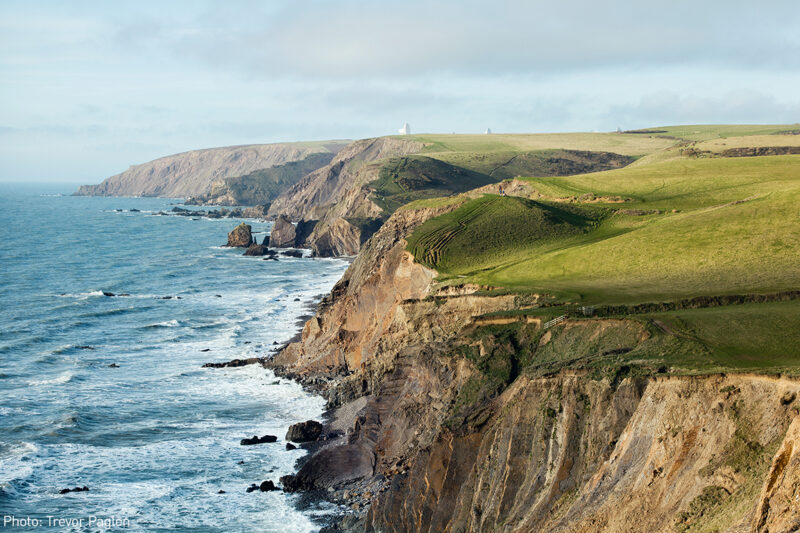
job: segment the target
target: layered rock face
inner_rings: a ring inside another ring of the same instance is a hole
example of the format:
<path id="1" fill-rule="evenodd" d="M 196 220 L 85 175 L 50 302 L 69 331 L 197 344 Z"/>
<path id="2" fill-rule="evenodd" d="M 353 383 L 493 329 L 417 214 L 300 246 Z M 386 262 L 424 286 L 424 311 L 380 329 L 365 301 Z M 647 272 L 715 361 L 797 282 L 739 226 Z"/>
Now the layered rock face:
<path id="1" fill-rule="evenodd" d="M 310 174 L 282 194 L 272 202 L 269 213 L 276 216 L 284 215 L 293 220 L 313 224 L 313 230 L 296 244 L 311 248 L 316 256 L 356 255 L 365 239 L 362 235 L 364 228 L 352 223 L 354 219 L 376 219 L 382 215 L 382 211 L 371 199 L 371 194 L 364 185 L 377 179 L 380 166 L 372 162 L 390 157 L 406 155 L 420 151 L 423 146 L 421 142 L 391 138 L 379 138 L 356 141 L 341 150 L 330 164 Z"/>
<path id="2" fill-rule="evenodd" d="M 329 151 L 324 146 L 302 143 L 251 145 L 196 150 L 163 157 L 147 163 L 131 166 L 128 170 L 108 178 L 98 185 L 82 185 L 75 194 L 87 196 L 146 196 L 179 197 L 198 196 L 210 191 L 212 183 L 230 177 L 239 176 L 263 169 L 302 159 L 313 153 Z"/>
<path id="3" fill-rule="evenodd" d="M 368 531 L 681 531 L 704 530 L 759 531 L 792 531 L 800 519 L 797 482 L 793 475 L 792 451 L 800 442 L 794 431 L 786 432 L 788 426 L 797 427 L 797 415 L 779 403 L 782 395 L 800 386 L 794 381 L 753 377 L 719 377 L 627 379 L 617 386 L 579 376 L 562 375 L 534 380 L 521 377 L 493 403 L 488 420 L 450 430 L 445 427 L 415 453 L 401 473 L 392 476 L 391 487 L 373 502 L 369 515 L 359 528 Z"/>
<path id="4" fill-rule="evenodd" d="M 800 383 L 792 380 L 748 375 L 680 377 L 590 377 L 583 372 L 563 370 L 553 374 L 531 375 L 510 369 L 507 383 L 486 395 L 487 369 L 460 355 L 459 347 L 472 347 L 482 357 L 506 342 L 500 334 L 473 341 L 474 328 L 523 322 L 530 328 L 541 328 L 539 321 L 484 315 L 535 303 L 536 296 L 480 294 L 478 286 L 435 290 L 435 272 L 416 263 L 405 249 L 405 237 L 422 222 L 453 207 L 397 211 L 369 241 L 314 317 L 306 323 L 300 341 L 289 345 L 270 363 L 280 371 L 322 388 L 334 409 L 334 426 L 346 436 L 322 448 L 284 485 L 288 490 L 333 489 L 334 499 L 345 492 L 360 510 L 344 524 L 352 531 L 736 531 L 795 531 L 800 523 L 800 425 Z M 561 328 L 577 338 L 613 328 L 640 343 L 647 339 L 640 323 L 623 320 L 567 322 Z M 553 342 L 548 332 L 540 343 Z"/>

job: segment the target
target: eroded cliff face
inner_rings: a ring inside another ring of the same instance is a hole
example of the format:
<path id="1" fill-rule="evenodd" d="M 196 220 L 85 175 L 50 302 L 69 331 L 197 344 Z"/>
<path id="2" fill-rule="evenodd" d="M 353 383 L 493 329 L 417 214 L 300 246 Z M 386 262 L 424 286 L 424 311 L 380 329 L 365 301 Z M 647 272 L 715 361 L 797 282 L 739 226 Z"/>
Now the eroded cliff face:
<path id="1" fill-rule="evenodd" d="M 239 176 L 292 161 L 300 160 L 313 153 L 330 150 L 324 146 L 302 143 L 288 143 L 226 147 L 196 150 L 163 157 L 147 163 L 131 166 L 128 170 L 108 178 L 98 185 L 82 185 L 75 194 L 89 196 L 140 196 L 185 197 L 201 195 L 211 190 L 212 183 L 228 177 Z M 332 145 L 333 149 L 338 150 L 341 145 Z"/>
<path id="2" fill-rule="evenodd" d="M 358 528 L 371 531 L 793 531 L 800 525 L 800 495 L 797 474 L 798 415 L 780 399 L 797 392 L 800 384 L 793 381 L 750 376 L 626 379 L 615 388 L 609 383 L 573 374 L 537 379 L 520 378 L 491 405 L 492 414 L 483 425 L 463 425 L 454 430 L 445 427 L 410 459 L 403 472 L 393 477 L 390 488 L 374 500 L 366 520 Z"/>
<path id="3" fill-rule="evenodd" d="M 310 247 L 317 256 L 356 255 L 365 239 L 361 235 L 366 229 L 352 222 L 357 219 L 374 219 L 382 216 L 382 211 L 371 199 L 371 194 L 364 186 L 377 178 L 379 167 L 374 161 L 419 152 L 423 147 L 421 142 L 385 137 L 356 141 L 340 151 L 330 164 L 308 175 L 273 201 L 269 213 L 276 216 L 283 214 L 294 220 L 318 221 L 314 229 L 301 245 Z"/>
<path id="4" fill-rule="evenodd" d="M 290 345 L 271 362 L 280 371 L 321 387 L 336 410 L 329 430 L 343 434 L 310 458 L 296 475 L 283 481 L 288 490 L 330 489 L 332 498 L 356 509 L 343 525 L 353 531 L 761 531 L 795 531 L 800 525 L 800 383 L 794 380 L 745 375 L 624 377 L 589 375 L 588 371 L 564 370 L 534 374 L 519 369 L 516 357 L 492 360 L 494 353 L 513 354 L 517 346 L 501 333 L 503 325 L 518 324 L 538 336 L 536 357 L 552 357 L 570 343 L 583 343 L 576 350 L 593 350 L 610 338 L 629 346 L 651 341 L 641 322 L 615 319 L 567 321 L 544 334 L 539 318 L 508 314 L 489 314 L 535 304 L 537 296 L 492 295 L 475 286 L 436 288 L 433 271 L 417 264 L 405 249 L 405 237 L 424 221 L 452 207 L 397 211 L 369 241 L 313 319 L 306 324 L 300 341 Z"/>

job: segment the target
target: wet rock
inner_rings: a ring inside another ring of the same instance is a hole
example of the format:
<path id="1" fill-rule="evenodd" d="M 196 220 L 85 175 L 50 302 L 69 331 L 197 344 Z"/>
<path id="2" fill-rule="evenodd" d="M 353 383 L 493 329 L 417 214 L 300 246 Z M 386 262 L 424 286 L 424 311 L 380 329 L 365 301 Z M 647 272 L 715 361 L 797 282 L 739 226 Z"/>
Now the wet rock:
<path id="1" fill-rule="evenodd" d="M 257 244 L 255 243 L 250 245 L 247 249 L 244 254 L 246 256 L 266 256 L 273 257 L 277 255 L 277 253 L 271 250 L 266 246 L 262 244 Z"/>
<path id="2" fill-rule="evenodd" d="M 293 450 L 297 448 L 294 444 L 290 443 L 286 443 L 286 450 Z"/>
<path id="3" fill-rule="evenodd" d="M 280 252 L 281 255 L 289 257 L 301 258 L 304 257 L 304 253 L 300 250 L 284 250 Z"/>
<path id="4" fill-rule="evenodd" d="M 279 215 L 274 224 L 269 237 L 269 246 L 279 248 L 292 247 L 295 245 L 296 233 L 296 229 L 288 216 L 283 214 Z"/>
<path id="5" fill-rule="evenodd" d="M 273 443 L 277 441 L 277 437 L 272 435 L 265 435 L 261 437 L 255 436 L 251 438 L 245 438 L 240 441 L 240 445 L 252 445 L 264 443 Z"/>
<path id="6" fill-rule="evenodd" d="M 217 494 L 225 494 L 226 492 L 227 491 L 221 490 L 219 490 Z"/>
<path id="7" fill-rule="evenodd" d="M 96 349 L 92 346 L 88 345 L 79 345 L 81 346 L 76 346 L 77 349 L 86 350 L 92 350 Z"/>
<path id="8" fill-rule="evenodd" d="M 241 223 L 228 234 L 228 240 L 226 246 L 231 247 L 248 247 L 253 243 L 251 226 L 243 223 Z"/>
<path id="9" fill-rule="evenodd" d="M 89 491 L 89 489 L 86 485 L 82 487 L 78 487 L 61 489 L 58 494 L 66 494 L 72 492 L 80 492 Z"/>
<path id="10" fill-rule="evenodd" d="M 274 483 L 273 481 L 269 480 L 265 480 L 260 484 L 259 489 L 262 492 L 276 491 L 278 488 Z"/>
<path id="11" fill-rule="evenodd" d="M 117 296 L 114 293 L 105 291 L 102 291 L 103 296 L 112 297 Z"/>
<path id="12" fill-rule="evenodd" d="M 290 427 L 286 435 L 286 440 L 300 443 L 314 441 L 318 439 L 322 431 L 322 424 L 313 420 L 308 420 L 308 421 L 297 423 Z"/>
<path id="13" fill-rule="evenodd" d="M 133 209 L 128 210 L 131 212 L 140 212 L 140 210 L 138 209 L 133 208 Z"/>
<path id="14" fill-rule="evenodd" d="M 200 350 L 200 352 L 208 352 L 211 350 L 207 348 L 205 349 Z"/>
<path id="15" fill-rule="evenodd" d="M 235 359 L 230 361 L 218 363 L 205 363 L 201 368 L 221 368 L 238 367 L 245 366 L 251 364 L 263 364 L 266 360 L 265 358 L 261 358 L 253 357 L 255 358 L 241 359 Z"/>
<path id="16" fill-rule="evenodd" d="M 259 486 L 255 484 L 251 484 L 246 490 L 247 493 L 250 493 L 259 490 Z"/>
<path id="17" fill-rule="evenodd" d="M 119 365 L 115 363 L 113 363 L 108 365 L 108 368 L 119 368 Z"/>

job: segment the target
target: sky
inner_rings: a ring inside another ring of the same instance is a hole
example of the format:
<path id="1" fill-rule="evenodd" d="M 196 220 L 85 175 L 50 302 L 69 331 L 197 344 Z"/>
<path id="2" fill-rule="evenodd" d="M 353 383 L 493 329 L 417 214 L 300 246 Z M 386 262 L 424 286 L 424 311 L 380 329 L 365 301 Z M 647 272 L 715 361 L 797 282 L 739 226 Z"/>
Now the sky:
<path id="1" fill-rule="evenodd" d="M 492 0 L 415 0 L 125 1 L 0 1 L 0 181 L 95 183 L 132 165 L 190 149 L 243 144 L 330 139 L 353 139 L 393 134 L 407 121 L 413 132 L 476 133 L 491 127 L 493 132 L 609 131 L 678 124 L 727 123 L 791 124 L 800 122 L 800 5 L 797 0 L 658 0 Z"/>

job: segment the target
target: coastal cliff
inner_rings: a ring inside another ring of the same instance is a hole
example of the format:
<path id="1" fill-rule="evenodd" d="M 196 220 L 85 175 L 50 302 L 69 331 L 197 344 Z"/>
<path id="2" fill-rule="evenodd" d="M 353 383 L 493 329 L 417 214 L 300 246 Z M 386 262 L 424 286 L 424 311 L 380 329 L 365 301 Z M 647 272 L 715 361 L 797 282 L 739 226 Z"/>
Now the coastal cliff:
<path id="1" fill-rule="evenodd" d="M 213 183 L 228 177 L 241 176 L 259 170 L 306 158 L 309 154 L 337 151 L 342 144 L 310 143 L 287 143 L 238 146 L 194 150 L 164 157 L 142 164 L 131 166 L 128 170 L 108 178 L 98 185 L 82 185 L 74 195 L 83 196 L 142 196 L 179 197 L 200 196 L 210 191 Z"/>
<path id="2" fill-rule="evenodd" d="M 333 410 L 330 432 L 341 435 L 312 456 L 295 476 L 283 480 L 286 490 L 328 489 L 333 500 L 347 504 L 353 512 L 339 526 L 354 531 L 792 531 L 800 525 L 800 403 L 800 382 L 787 378 L 752 375 L 685 375 L 689 370 L 665 365 L 660 361 L 642 361 L 635 366 L 618 362 L 618 354 L 674 343 L 675 349 L 687 349 L 684 340 L 633 319 L 569 319 L 545 331 L 541 317 L 517 312 L 541 305 L 539 294 L 511 294 L 480 286 L 440 287 L 435 281 L 436 272 L 416 262 L 406 248 L 406 238 L 425 221 L 457 208 L 457 202 L 445 206 L 398 210 L 364 246 L 356 260 L 304 328 L 300 340 L 287 346 L 270 364 L 279 372 L 321 389 Z M 583 362 L 600 353 L 606 366 L 596 367 Z M 575 357 L 568 362 L 557 359 L 567 351 Z"/>

